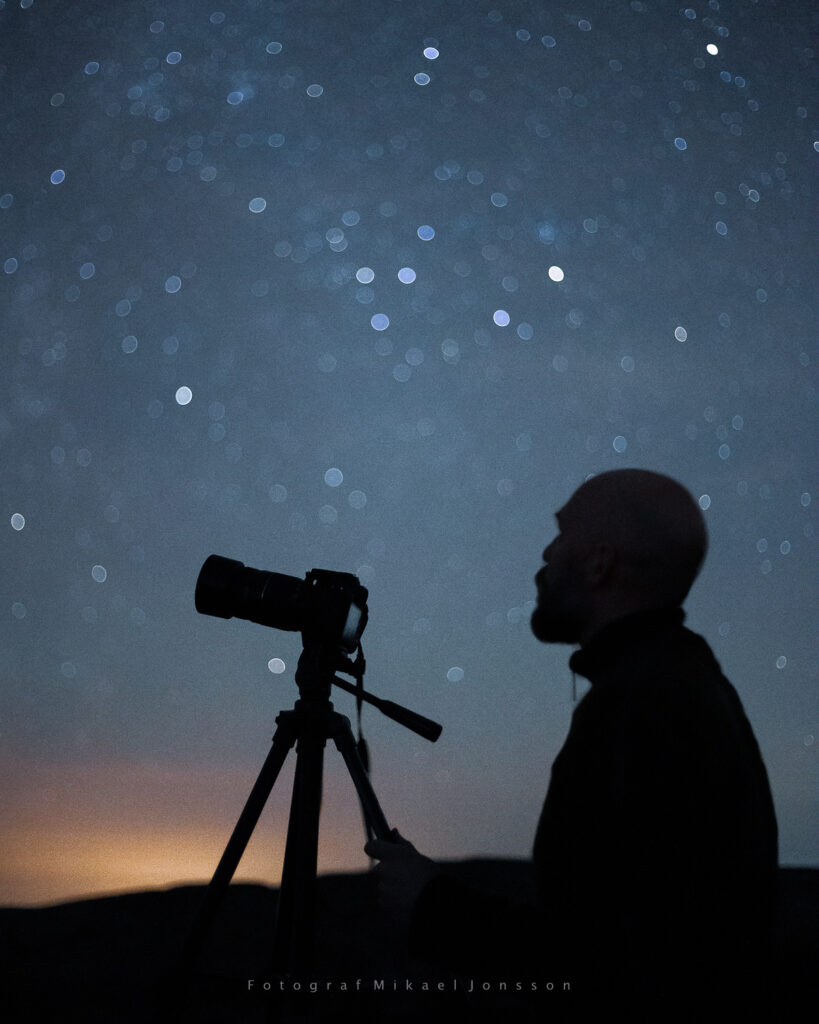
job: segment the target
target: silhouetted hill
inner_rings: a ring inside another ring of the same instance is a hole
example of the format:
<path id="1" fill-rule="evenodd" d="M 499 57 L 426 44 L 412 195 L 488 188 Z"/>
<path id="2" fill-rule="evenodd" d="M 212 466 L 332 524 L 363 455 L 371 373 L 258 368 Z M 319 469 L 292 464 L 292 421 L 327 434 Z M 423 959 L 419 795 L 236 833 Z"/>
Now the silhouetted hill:
<path id="1" fill-rule="evenodd" d="M 526 1019 L 526 1011 L 515 991 L 467 994 L 468 978 L 457 983 L 410 959 L 392 924 L 377 910 L 372 879 L 365 874 L 323 876 L 318 881 L 316 969 L 310 976 L 319 991 L 304 990 L 299 1002 L 281 1009 L 277 1004 L 276 983 L 268 966 L 277 890 L 257 885 L 232 885 L 203 950 L 198 971 L 192 980 L 167 979 L 201 899 L 201 885 L 100 898 L 43 908 L 0 910 L 2 981 L 6 1020 L 48 1022 L 82 1021 L 88 1024 L 173 1020 L 212 1024 L 242 1024 L 277 1019 L 305 1021 L 342 1015 L 380 1024 L 434 1020 Z M 817 958 L 817 921 L 819 917 L 819 870 L 781 869 L 781 905 L 778 964 L 780 1020 L 796 1019 L 797 1006 L 815 1004 L 816 993 L 810 991 Z M 476 860 L 450 865 L 459 876 L 482 887 L 525 896 L 533 886 L 530 865 L 520 861 Z M 562 1019 L 561 1004 L 555 1002 L 553 1019 Z"/>

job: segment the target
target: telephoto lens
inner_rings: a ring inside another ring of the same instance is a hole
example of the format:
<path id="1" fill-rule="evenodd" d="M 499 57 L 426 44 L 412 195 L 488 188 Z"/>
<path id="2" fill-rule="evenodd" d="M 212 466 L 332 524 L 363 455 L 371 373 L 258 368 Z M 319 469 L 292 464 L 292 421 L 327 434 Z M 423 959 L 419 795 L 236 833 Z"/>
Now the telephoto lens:
<path id="1" fill-rule="evenodd" d="M 313 569 L 304 580 L 287 575 L 250 568 L 239 561 L 212 554 L 205 561 L 198 577 L 195 593 L 195 607 L 200 613 L 225 618 L 237 617 L 286 631 L 300 631 L 312 640 L 340 645 L 350 652 L 355 651 L 367 622 L 367 591 L 353 574 Z"/>

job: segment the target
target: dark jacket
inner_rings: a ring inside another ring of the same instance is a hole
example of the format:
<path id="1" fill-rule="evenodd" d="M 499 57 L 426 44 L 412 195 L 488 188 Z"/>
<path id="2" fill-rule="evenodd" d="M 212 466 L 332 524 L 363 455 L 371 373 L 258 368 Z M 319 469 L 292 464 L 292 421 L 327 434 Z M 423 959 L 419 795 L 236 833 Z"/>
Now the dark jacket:
<path id="1" fill-rule="evenodd" d="M 682 610 L 631 615 L 609 625 L 570 659 L 570 667 L 593 684 L 574 712 L 570 732 L 554 763 L 532 855 L 538 884 L 537 905 L 514 907 L 477 895 L 444 876 L 432 881 L 419 900 L 411 927 L 412 950 L 458 971 L 529 972 L 543 980 L 568 978 L 580 996 L 610 1010 L 622 1008 L 636 1020 L 718 1020 L 720 1006 L 730 1007 L 732 1020 L 751 989 L 758 1005 L 769 960 L 777 861 L 776 824 L 765 767 L 739 698 L 702 638 L 683 627 Z"/>

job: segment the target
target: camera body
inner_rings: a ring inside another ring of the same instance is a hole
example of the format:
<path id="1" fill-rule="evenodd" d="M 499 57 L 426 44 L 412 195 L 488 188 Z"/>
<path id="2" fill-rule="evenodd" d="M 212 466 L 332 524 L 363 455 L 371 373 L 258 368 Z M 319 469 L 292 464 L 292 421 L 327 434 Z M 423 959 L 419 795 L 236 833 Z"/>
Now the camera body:
<path id="1" fill-rule="evenodd" d="M 317 569 L 310 570 L 305 579 L 251 568 L 236 560 L 212 554 L 204 562 L 196 584 L 195 607 L 200 613 L 225 618 L 237 617 L 282 630 L 302 632 L 304 644 L 324 644 L 338 646 L 350 654 L 356 650 L 368 619 L 367 599 L 368 591 L 353 574 Z"/>

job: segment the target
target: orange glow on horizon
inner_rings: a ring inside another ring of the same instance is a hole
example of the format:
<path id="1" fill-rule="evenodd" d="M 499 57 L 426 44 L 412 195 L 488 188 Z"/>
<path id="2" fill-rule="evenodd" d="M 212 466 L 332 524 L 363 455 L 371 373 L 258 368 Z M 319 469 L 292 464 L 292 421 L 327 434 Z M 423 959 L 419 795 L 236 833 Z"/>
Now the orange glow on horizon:
<path id="1" fill-rule="evenodd" d="M 171 832 L 147 835 L 120 831 L 114 836 L 63 828 L 40 828 L 14 837 L 14 845 L 4 839 L 0 848 L 4 863 L 0 900 L 2 904 L 48 904 L 111 894 L 203 882 L 211 876 L 218 860 L 204 852 L 213 845 L 213 834 Z M 236 881 L 252 881 L 277 886 L 281 872 L 271 868 L 282 857 L 280 850 L 249 849 L 236 874 Z"/>
<path id="2" fill-rule="evenodd" d="M 41 905 L 125 892 L 205 882 L 212 876 L 255 778 L 252 769 L 196 769 L 128 763 L 89 766 L 48 766 L 16 762 L 0 764 L 5 780 L 14 780 L 3 801 L 4 830 L 0 836 L 0 905 Z M 318 872 L 362 871 L 367 868 L 360 817 L 354 794 L 344 796 L 346 787 L 325 776 L 325 797 L 320 830 Z M 275 886 L 280 882 L 292 780 L 292 765 L 285 767 L 237 870 L 235 880 Z"/>

